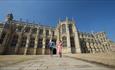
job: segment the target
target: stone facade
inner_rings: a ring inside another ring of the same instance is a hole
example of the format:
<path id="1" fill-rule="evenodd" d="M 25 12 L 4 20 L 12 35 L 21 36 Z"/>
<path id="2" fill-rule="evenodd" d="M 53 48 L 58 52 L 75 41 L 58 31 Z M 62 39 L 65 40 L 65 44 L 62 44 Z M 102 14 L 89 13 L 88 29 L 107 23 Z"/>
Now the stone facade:
<path id="1" fill-rule="evenodd" d="M 110 40 L 112 51 L 115 52 L 115 42 L 111 41 Z"/>
<path id="2" fill-rule="evenodd" d="M 106 36 L 105 32 L 91 33 L 79 32 L 76 27 L 75 22 L 72 18 L 71 20 L 67 18 L 64 21 L 60 20 L 55 28 L 49 26 L 45 26 L 37 24 L 35 24 L 27 22 L 13 20 L 13 16 L 12 14 L 8 14 L 6 19 L 5 22 L 1 23 L 0 26 L 0 54 L 13 54 L 30 55 L 48 54 L 49 54 L 49 48 L 48 44 L 50 40 L 53 40 L 55 43 L 62 39 L 63 43 L 63 53 L 89 53 L 106 52 L 111 51 L 111 46 Z M 54 54 L 56 53 L 56 49 L 54 49 Z"/>

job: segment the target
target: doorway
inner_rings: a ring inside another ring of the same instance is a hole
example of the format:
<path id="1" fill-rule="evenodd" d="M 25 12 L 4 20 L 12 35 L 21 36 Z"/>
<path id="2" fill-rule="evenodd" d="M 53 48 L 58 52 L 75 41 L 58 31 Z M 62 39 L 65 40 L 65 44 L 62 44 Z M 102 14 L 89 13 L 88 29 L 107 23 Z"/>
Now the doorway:
<path id="1" fill-rule="evenodd" d="M 75 43 L 74 38 L 75 37 L 70 37 L 71 49 L 71 53 L 76 53 Z"/>

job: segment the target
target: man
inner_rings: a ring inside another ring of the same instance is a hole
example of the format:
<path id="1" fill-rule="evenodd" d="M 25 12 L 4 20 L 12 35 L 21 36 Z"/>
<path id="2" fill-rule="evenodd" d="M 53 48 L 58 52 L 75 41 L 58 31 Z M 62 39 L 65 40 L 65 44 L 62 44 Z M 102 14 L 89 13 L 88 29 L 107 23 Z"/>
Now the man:
<path id="1" fill-rule="evenodd" d="M 55 43 L 51 40 L 50 40 L 49 44 L 50 52 L 51 57 L 53 55 L 53 51 L 55 47 Z"/>

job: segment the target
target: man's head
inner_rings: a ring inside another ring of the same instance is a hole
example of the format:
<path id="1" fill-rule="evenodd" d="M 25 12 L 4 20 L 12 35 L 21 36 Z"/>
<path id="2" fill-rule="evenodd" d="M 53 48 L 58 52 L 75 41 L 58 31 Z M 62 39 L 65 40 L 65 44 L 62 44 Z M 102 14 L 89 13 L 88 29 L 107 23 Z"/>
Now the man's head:
<path id="1" fill-rule="evenodd" d="M 52 40 L 49 41 L 52 42 Z"/>

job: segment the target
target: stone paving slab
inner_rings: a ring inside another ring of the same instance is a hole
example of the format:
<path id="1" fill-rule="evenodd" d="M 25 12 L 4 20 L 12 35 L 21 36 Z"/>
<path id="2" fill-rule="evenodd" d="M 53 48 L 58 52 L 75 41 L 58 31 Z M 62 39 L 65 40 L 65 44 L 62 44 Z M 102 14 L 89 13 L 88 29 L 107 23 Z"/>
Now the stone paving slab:
<path id="1" fill-rule="evenodd" d="M 107 53 L 103 53 L 89 54 L 63 54 L 66 56 L 74 58 L 85 61 L 93 63 L 96 63 L 110 67 L 111 67 L 115 68 L 115 52 L 109 52 Z"/>
<path id="2" fill-rule="evenodd" d="M 27 56 L 23 55 L 0 55 L 0 67 L 14 64 L 25 61 L 36 58 L 36 56 L 32 55 L 25 55 Z"/>
<path id="3" fill-rule="evenodd" d="M 36 59 L 34 59 L 30 60 L 15 64 L 16 65 L 12 65 L 4 67 L 0 67 L 0 70 L 114 70 L 114 69 L 99 65 L 91 63 L 86 62 L 79 60 L 67 57 L 64 57 L 60 58 L 56 56 L 56 55 L 52 57 L 48 55 L 43 55 L 45 56 L 37 56 Z"/>

